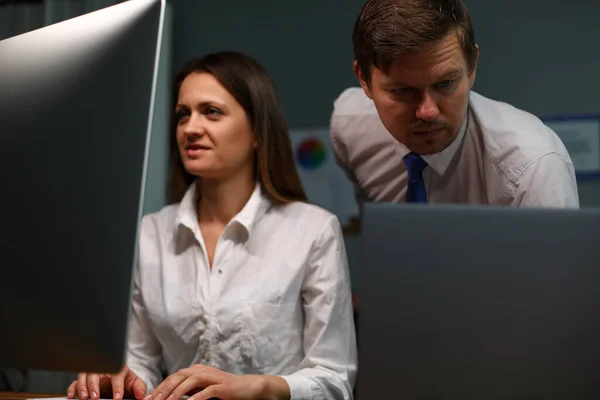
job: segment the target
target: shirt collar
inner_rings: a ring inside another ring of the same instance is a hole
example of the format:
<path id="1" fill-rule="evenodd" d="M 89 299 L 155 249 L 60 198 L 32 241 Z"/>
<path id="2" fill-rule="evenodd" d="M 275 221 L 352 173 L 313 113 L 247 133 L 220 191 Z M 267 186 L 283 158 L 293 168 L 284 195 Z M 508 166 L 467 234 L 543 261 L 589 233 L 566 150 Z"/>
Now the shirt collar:
<path id="1" fill-rule="evenodd" d="M 188 188 L 179 204 L 175 221 L 175 227 L 176 229 L 182 226 L 189 228 L 191 231 L 195 232 L 198 228 L 198 224 L 196 203 L 196 181 L 194 181 Z"/>
<path id="2" fill-rule="evenodd" d="M 438 153 L 422 156 L 429 166 L 439 175 L 444 175 L 449 165 L 457 151 L 460 147 L 465 135 L 468 125 L 469 113 L 467 112 L 464 119 L 457 137 L 447 148 Z M 402 160 L 411 150 L 401 143 L 399 143 L 398 154 Z"/>
<path id="3" fill-rule="evenodd" d="M 253 191 L 248 201 L 239 213 L 235 215 L 230 224 L 237 223 L 246 230 L 247 234 L 251 234 L 252 227 L 258 219 L 268 208 L 271 204 L 270 200 L 264 194 L 259 182 L 257 182 Z M 184 196 L 179 204 L 175 221 L 175 226 L 176 230 L 183 226 L 195 233 L 199 232 L 197 209 L 196 182 L 195 180 L 189 187 Z"/>
<path id="4" fill-rule="evenodd" d="M 243 208 L 232 220 L 238 223 L 245 228 L 249 236 L 251 234 L 252 228 L 256 221 L 261 217 L 271 204 L 270 200 L 264 194 L 259 182 L 257 182 L 253 192 L 247 203 Z"/>

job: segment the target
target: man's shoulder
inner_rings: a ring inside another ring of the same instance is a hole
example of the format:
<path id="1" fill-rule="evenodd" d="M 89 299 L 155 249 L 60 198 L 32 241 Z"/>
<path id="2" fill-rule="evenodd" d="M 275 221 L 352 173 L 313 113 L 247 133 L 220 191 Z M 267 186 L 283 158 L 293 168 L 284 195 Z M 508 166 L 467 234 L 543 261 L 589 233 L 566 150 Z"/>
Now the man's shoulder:
<path id="1" fill-rule="evenodd" d="M 516 107 L 506 102 L 493 100 L 472 91 L 470 100 L 471 108 L 486 154 L 486 158 L 502 170 L 516 174 L 534 161 L 548 154 L 556 154 L 562 157 L 567 162 L 571 162 L 569 155 L 562 141 L 554 131 L 544 124 L 542 120 L 531 113 Z"/>
<path id="2" fill-rule="evenodd" d="M 354 141 L 359 140 L 367 131 L 370 135 L 371 141 L 389 140 L 390 136 L 381 121 L 378 114 L 373 101 L 365 94 L 362 88 L 358 87 L 349 87 L 342 92 L 334 102 L 333 112 L 331 116 L 330 124 L 331 136 L 335 144 L 349 142 L 355 145 Z M 362 148 L 366 145 L 362 143 L 358 146 Z"/>
<path id="3" fill-rule="evenodd" d="M 330 123 L 330 133 L 332 145 L 338 164 L 342 159 L 347 166 L 356 166 L 364 163 L 367 159 L 371 159 L 373 154 L 385 149 L 384 154 L 395 151 L 398 143 L 389 133 L 380 119 L 373 101 L 368 97 L 360 87 L 351 87 L 344 90 L 334 102 L 334 109 Z"/>
<path id="4" fill-rule="evenodd" d="M 376 110 L 373 102 L 365 93 L 361 87 L 349 87 L 342 91 L 340 95 L 335 99 L 334 104 L 333 117 L 340 116 L 374 115 L 376 115 Z"/>
<path id="5" fill-rule="evenodd" d="M 540 118 L 529 112 L 503 101 L 493 100 L 475 92 L 471 92 L 470 99 L 470 106 L 480 126 L 488 131 L 493 133 L 500 131 L 507 133 L 511 133 L 527 137 L 532 130 L 541 132 L 547 134 L 549 129 Z"/>

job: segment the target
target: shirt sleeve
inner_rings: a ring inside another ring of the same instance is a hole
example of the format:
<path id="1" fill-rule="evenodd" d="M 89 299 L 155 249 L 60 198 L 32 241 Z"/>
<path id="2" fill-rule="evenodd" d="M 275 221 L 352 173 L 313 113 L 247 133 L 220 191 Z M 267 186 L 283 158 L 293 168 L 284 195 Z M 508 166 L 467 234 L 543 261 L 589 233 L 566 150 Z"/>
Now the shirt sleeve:
<path id="1" fill-rule="evenodd" d="M 343 238 L 339 222 L 336 217 L 332 216 L 313 247 L 307 271 L 303 282 L 302 293 L 305 317 L 304 334 L 304 357 L 297 372 L 283 377 L 290 387 L 292 400 L 333 400 L 352 399 L 357 369 L 357 352 L 356 337 L 351 300 L 351 292 L 350 277 Z"/>
<path id="2" fill-rule="evenodd" d="M 520 206 L 543 207 L 570 208 L 579 208 L 579 203 L 578 192 L 574 168 L 573 164 L 558 153 L 549 153 L 539 158 L 528 167 L 523 173 L 518 184 L 515 188 L 513 205 Z"/>
<path id="3" fill-rule="evenodd" d="M 362 210 L 364 203 L 368 202 L 368 197 L 365 191 L 359 184 L 353 169 L 350 166 L 345 145 L 341 139 L 343 136 L 344 125 L 340 119 L 333 114 L 330 123 L 330 139 L 333 152 L 336 163 L 353 185 L 355 200 L 358 206 L 360 215 L 362 215 Z"/>
<path id="4" fill-rule="evenodd" d="M 147 238 L 143 235 L 147 232 L 148 224 L 149 220 L 143 220 L 140 231 L 140 247 L 138 260 L 134 274 L 134 284 L 132 302 L 132 312 L 128 338 L 127 366 L 134 372 L 146 383 L 148 393 L 162 381 L 162 375 L 160 369 L 162 358 L 162 351 L 160 343 L 154 334 L 150 325 L 141 289 L 141 278 L 140 267 L 143 263 L 143 250 L 146 245 Z"/>

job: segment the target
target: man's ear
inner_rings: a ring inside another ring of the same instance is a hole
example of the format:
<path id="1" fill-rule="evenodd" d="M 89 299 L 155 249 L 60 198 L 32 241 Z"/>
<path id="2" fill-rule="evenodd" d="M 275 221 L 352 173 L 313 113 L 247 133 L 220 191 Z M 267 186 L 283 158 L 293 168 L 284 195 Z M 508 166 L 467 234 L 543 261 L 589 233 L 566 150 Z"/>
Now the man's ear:
<path id="1" fill-rule="evenodd" d="M 358 64 L 356 60 L 355 60 L 353 64 L 353 66 L 354 72 L 357 77 L 362 88 L 366 95 L 371 99 L 372 99 L 372 95 L 371 93 L 370 86 L 366 78 L 364 73 Z"/>

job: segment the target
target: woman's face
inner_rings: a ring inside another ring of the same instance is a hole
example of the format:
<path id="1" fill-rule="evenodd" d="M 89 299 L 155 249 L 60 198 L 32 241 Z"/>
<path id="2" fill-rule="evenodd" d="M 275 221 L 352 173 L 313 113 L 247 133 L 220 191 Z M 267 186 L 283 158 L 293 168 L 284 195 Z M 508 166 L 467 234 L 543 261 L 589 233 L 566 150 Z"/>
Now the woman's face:
<path id="1" fill-rule="evenodd" d="M 201 72 L 188 75 L 182 83 L 179 91 L 176 108 L 176 119 L 177 123 L 176 136 L 179 152 L 184 166 L 187 172 L 195 176 L 212 179 L 226 179 L 237 174 L 248 172 L 254 168 L 254 155 L 257 145 L 256 138 L 244 109 L 213 75 Z"/>

